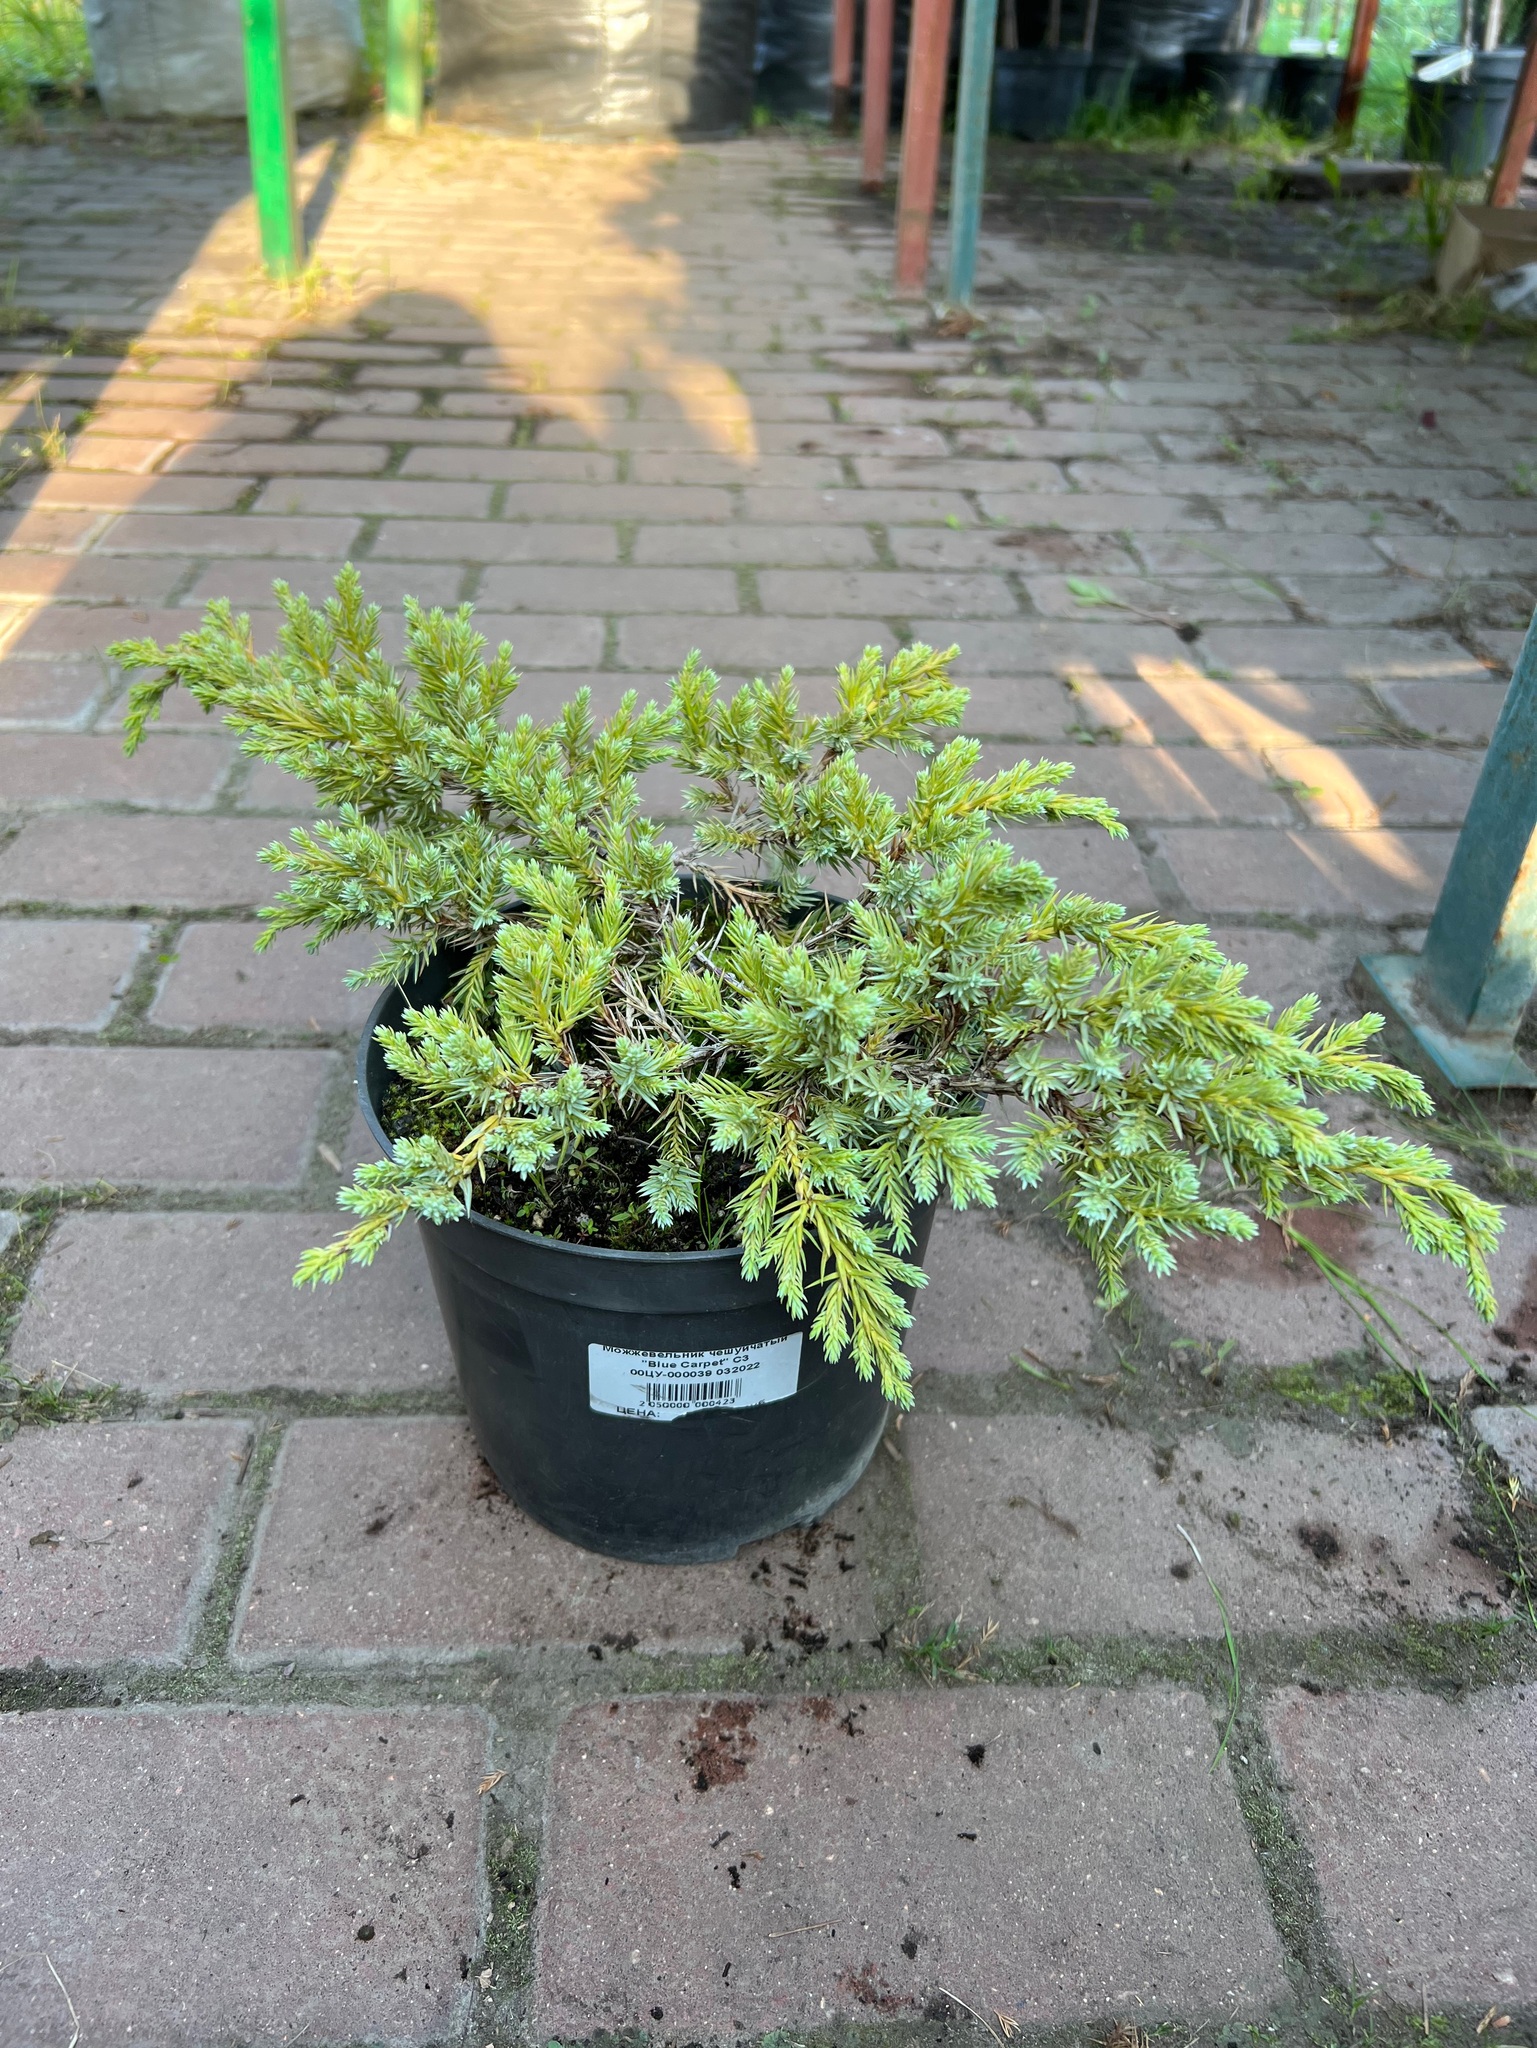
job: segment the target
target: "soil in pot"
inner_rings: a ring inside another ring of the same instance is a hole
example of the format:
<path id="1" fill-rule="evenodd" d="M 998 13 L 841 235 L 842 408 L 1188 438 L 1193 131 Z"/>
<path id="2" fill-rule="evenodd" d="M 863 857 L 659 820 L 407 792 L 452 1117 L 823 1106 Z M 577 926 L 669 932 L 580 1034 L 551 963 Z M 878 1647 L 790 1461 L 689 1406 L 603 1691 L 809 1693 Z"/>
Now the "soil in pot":
<path id="1" fill-rule="evenodd" d="M 742 1544 L 820 1517 L 856 1483 L 874 1453 L 890 1412 L 878 1382 L 859 1379 L 848 1356 L 830 1362 L 808 1327 L 781 1304 L 772 1270 L 747 1281 L 735 1247 L 647 1250 L 572 1242 L 484 1214 L 477 1183 L 474 1212 L 453 1223 L 419 1225 L 472 1427 L 501 1486 L 520 1507 L 560 1536 L 600 1553 L 658 1564 L 704 1562 L 733 1556 Z M 451 964 L 434 960 L 412 984 L 384 991 L 362 1036 L 358 1070 L 360 1109 L 381 1151 L 391 1146 L 386 1114 L 402 1135 L 410 1110 L 386 1101 L 392 1079 L 374 1035 L 380 1025 L 398 1026 L 406 1006 L 441 1003 L 451 981 Z M 557 1214 L 617 1219 L 635 1179 L 619 1152 L 600 1154 Z M 922 1265 L 932 1206 L 915 1211 L 912 1263 Z M 528 1188 L 515 1181 L 499 1197 L 506 1205 L 526 1201 Z"/>

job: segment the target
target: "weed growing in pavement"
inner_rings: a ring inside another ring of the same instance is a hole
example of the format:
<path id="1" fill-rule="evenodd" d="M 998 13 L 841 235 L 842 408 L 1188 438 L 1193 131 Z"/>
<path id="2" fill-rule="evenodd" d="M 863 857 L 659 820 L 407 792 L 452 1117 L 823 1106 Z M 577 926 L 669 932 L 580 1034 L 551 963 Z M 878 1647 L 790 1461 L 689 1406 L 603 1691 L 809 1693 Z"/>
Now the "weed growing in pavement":
<path id="1" fill-rule="evenodd" d="M 95 1420 L 112 1410 L 120 1393 L 117 1386 L 67 1368 L 51 1374 L 22 1375 L 8 1365 L 0 1365 L 0 1441 L 12 1436 L 19 1427 Z"/>
<path id="2" fill-rule="evenodd" d="M 1204 1578 L 1218 1610 L 1222 1625 L 1225 1649 L 1228 1662 L 1228 1718 L 1220 1741 L 1209 1768 L 1215 1772 L 1227 1750 L 1234 1725 L 1242 1703 L 1242 1683 L 1238 1652 L 1227 1605 L 1219 1587 L 1206 1566 L 1196 1543 L 1182 1524 L 1177 1524 L 1178 1532 L 1187 1544 Z"/>
<path id="3" fill-rule="evenodd" d="M 1327 328 L 1294 328 L 1289 339 L 1299 344 L 1380 339 L 1392 335 L 1411 335 L 1443 340 L 1466 347 L 1493 340 L 1532 337 L 1537 328 L 1532 320 L 1497 312 L 1484 292 L 1472 288 L 1441 299 L 1429 286 L 1413 286 L 1383 295 L 1372 311 L 1337 321 Z"/>
<path id="4" fill-rule="evenodd" d="M 1481 1167 L 1492 1186 L 1503 1196 L 1524 1202 L 1537 1202 L 1537 1149 L 1512 1142 L 1490 1122 L 1489 1118 L 1472 1097 L 1461 1095 L 1447 1113 L 1434 1115 L 1420 1127 L 1427 1141 L 1450 1148 Z"/>
<path id="5" fill-rule="evenodd" d="M 910 1608 L 908 1615 L 909 1628 L 894 1643 L 903 1666 L 931 1684 L 946 1682 L 979 1683 L 984 1654 L 998 1632 L 997 1623 L 989 1621 L 981 1631 L 967 1633 L 962 1629 L 963 1615 L 957 1615 L 944 1629 L 923 1634 L 919 1626 L 930 1609 L 927 1605 Z"/>
<path id="6" fill-rule="evenodd" d="M 1476 1384 L 1493 1385 L 1490 1375 L 1453 1335 L 1424 1310 L 1395 1291 L 1374 1289 L 1303 1234 L 1289 1229 L 1288 1238 L 1311 1259 L 1324 1278 L 1361 1319 L 1375 1344 L 1384 1352 L 1414 1395 L 1417 1407 L 1437 1422 L 1457 1449 L 1469 1478 L 1473 1480 L 1491 1514 L 1506 1554 L 1505 1563 L 1512 1601 L 1537 1634 L 1537 1557 L 1528 1548 L 1523 1520 L 1533 1510 L 1513 1472 L 1508 1475 L 1466 1425 L 1463 1405 Z M 1411 1348 L 1381 1296 L 1390 1291 L 1435 1331 L 1463 1362 L 1466 1370 L 1451 1404 L 1434 1391 L 1423 1368 L 1411 1361 Z"/>

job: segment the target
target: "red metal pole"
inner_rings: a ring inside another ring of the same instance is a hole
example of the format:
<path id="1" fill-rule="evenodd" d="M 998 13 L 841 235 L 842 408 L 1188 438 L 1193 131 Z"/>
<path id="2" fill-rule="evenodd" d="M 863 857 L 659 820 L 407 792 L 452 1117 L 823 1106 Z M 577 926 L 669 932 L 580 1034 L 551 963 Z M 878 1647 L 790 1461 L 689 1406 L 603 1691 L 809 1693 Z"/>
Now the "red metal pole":
<path id="1" fill-rule="evenodd" d="M 833 125 L 840 129 L 846 124 L 852 87 L 856 20 L 856 0 L 834 0 L 831 66 L 831 113 Z"/>
<path id="2" fill-rule="evenodd" d="M 889 112 L 894 30 L 894 0 L 865 0 L 865 26 L 862 95 L 862 188 L 876 193 L 884 187 L 888 144 Z"/>
<path id="3" fill-rule="evenodd" d="M 1336 135 L 1339 141 L 1348 140 L 1353 133 L 1358 113 L 1370 57 L 1371 44 L 1380 0 L 1357 0 L 1350 46 L 1337 104 Z"/>
<path id="4" fill-rule="evenodd" d="M 914 0 L 906 86 L 898 203 L 895 283 L 898 295 L 922 296 L 926 280 L 930 233 L 937 186 L 948 63 L 952 0 Z"/>
<path id="5" fill-rule="evenodd" d="M 1517 204 L 1524 170 L 1537 130 L 1537 16 L 1528 34 L 1523 65 L 1511 105 L 1504 134 L 1489 186 L 1488 204 L 1495 207 L 1511 207 Z"/>

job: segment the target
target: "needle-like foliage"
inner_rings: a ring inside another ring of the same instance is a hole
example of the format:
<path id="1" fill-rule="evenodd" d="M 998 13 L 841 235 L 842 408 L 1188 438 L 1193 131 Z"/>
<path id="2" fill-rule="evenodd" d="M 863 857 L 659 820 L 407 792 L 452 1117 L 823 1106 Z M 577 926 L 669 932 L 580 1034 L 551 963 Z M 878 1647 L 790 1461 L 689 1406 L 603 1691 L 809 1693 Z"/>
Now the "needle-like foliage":
<path id="1" fill-rule="evenodd" d="M 1500 1213 L 1462 1188 L 1428 1147 L 1331 1128 L 1312 1098 L 1345 1091 L 1418 1113 L 1430 1106 L 1418 1080 L 1365 1050 L 1381 1019 L 1314 1027 L 1314 997 L 1274 1015 L 1200 927 L 1176 925 L 1067 892 L 1008 845 L 1009 826 L 1073 818 L 1124 834 L 1104 803 L 1062 793 L 1066 767 L 1039 761 L 980 776 L 976 742 L 951 737 L 967 698 L 949 677 L 957 649 L 865 650 L 815 715 L 804 712 L 790 670 L 731 692 L 692 654 L 661 705 L 630 696 L 599 726 L 583 690 L 551 724 L 509 715 L 518 680 L 506 645 L 488 659 L 467 607 L 453 617 L 407 604 L 406 679 L 381 654 L 378 616 L 349 567 L 322 610 L 276 586 L 285 621 L 277 653 L 257 655 L 248 622 L 222 603 L 174 646 L 128 641 L 112 651 L 129 669 L 158 671 L 131 690 L 127 745 L 133 750 L 173 684 L 224 715 L 248 752 L 310 781 L 330 815 L 262 855 L 289 878 L 258 945 L 293 927 L 321 941 L 363 927 L 380 934 L 380 957 L 355 982 L 406 981 L 440 948 L 459 963 L 449 1000 L 380 1033 L 388 1065 L 409 1087 L 462 1119 L 463 1138 L 405 1137 L 339 1196 L 354 1225 L 301 1262 L 299 1280 L 333 1279 L 350 1260 L 366 1264 L 406 1216 L 448 1223 L 466 1212 L 485 1173 L 546 1174 L 620 1118 L 653 1134 L 643 1199 L 660 1227 L 696 1210 L 707 1152 L 735 1154 L 743 1171 L 731 1218 L 747 1275 L 773 1267 L 784 1304 L 900 1404 L 911 1400 L 902 1345 L 916 1203 L 991 1204 L 1000 1172 L 1029 1188 L 1049 1180 L 1059 1215 L 1095 1260 L 1106 1305 L 1123 1298 L 1129 1257 L 1164 1275 L 1190 1236 L 1247 1237 L 1295 1204 L 1382 1201 L 1414 1248 L 1458 1264 L 1481 1313 L 1494 1314 L 1487 1263 Z M 682 776 L 693 845 L 680 852 L 640 810 L 636 776 L 663 763 Z M 897 798 L 861 770 L 870 751 L 927 758 Z"/>

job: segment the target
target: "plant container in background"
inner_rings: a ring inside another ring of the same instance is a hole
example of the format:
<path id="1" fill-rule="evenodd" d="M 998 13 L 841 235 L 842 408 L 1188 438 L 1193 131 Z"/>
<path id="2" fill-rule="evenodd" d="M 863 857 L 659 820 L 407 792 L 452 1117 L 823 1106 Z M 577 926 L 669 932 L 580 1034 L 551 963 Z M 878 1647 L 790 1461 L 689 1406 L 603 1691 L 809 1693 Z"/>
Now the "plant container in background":
<path id="1" fill-rule="evenodd" d="M 1281 120 L 1313 139 L 1330 134 L 1335 125 L 1339 94 L 1346 67 L 1345 58 L 1319 53 L 1284 54 L 1277 60 L 1270 87 L 1269 110 Z"/>
<path id="2" fill-rule="evenodd" d="M 1274 56 L 1243 50 L 1194 49 L 1187 52 L 1185 62 L 1185 83 L 1187 91 L 1209 97 L 1216 117 L 1225 122 L 1235 122 L 1260 112 L 1265 106 L 1277 60 Z"/>
<path id="3" fill-rule="evenodd" d="M 994 60 L 993 125 L 996 130 L 1029 141 L 1051 140 L 1067 134 L 1082 103 L 1093 53 L 1075 48 L 1036 48 L 1027 50 L 997 49 Z"/>
<path id="4" fill-rule="evenodd" d="M 1095 53 L 1087 71 L 1083 98 L 1086 105 L 1104 108 L 1117 115 L 1126 109 L 1131 99 L 1134 77 L 1138 68 L 1138 58 L 1124 53 L 1102 55 Z"/>
<path id="5" fill-rule="evenodd" d="M 533 1518 L 567 1540 L 606 1555 L 662 1565 L 729 1559 L 744 1544 L 817 1519 L 858 1482 L 878 1444 L 890 1410 L 878 1380 L 861 1380 L 847 1357 L 831 1364 L 810 1332 L 810 1317 L 795 1320 L 780 1302 L 774 1269 L 744 1279 L 739 1248 L 677 1253 L 633 1252 L 573 1244 L 472 1213 L 451 1225 L 419 1224 L 469 1418 L 480 1447 L 506 1493 Z M 376 1004 L 361 1038 L 357 1068 L 359 1107 L 380 1151 L 393 1150 L 380 1113 L 389 1070 L 375 1035 L 381 1025 L 399 1029 L 405 1008 L 443 1002 L 453 973 L 440 954 L 409 985 L 389 987 Z M 932 1203 L 913 1208 L 913 1264 L 922 1264 L 934 1211 Z"/>
<path id="6" fill-rule="evenodd" d="M 434 105 L 443 119 L 519 135 L 638 136 L 667 133 L 700 137 L 728 135 L 745 126 L 751 116 L 757 0 L 437 0 L 440 63 Z"/>
<path id="7" fill-rule="evenodd" d="M 1450 47 L 1416 52 L 1409 81 L 1403 154 L 1412 162 L 1438 163 L 1455 177 L 1476 177 L 1489 169 L 1497 154 L 1524 57 L 1522 46 L 1506 46 L 1476 53 L 1465 74 L 1427 82 L 1416 74 L 1426 65 L 1450 53 Z"/>

